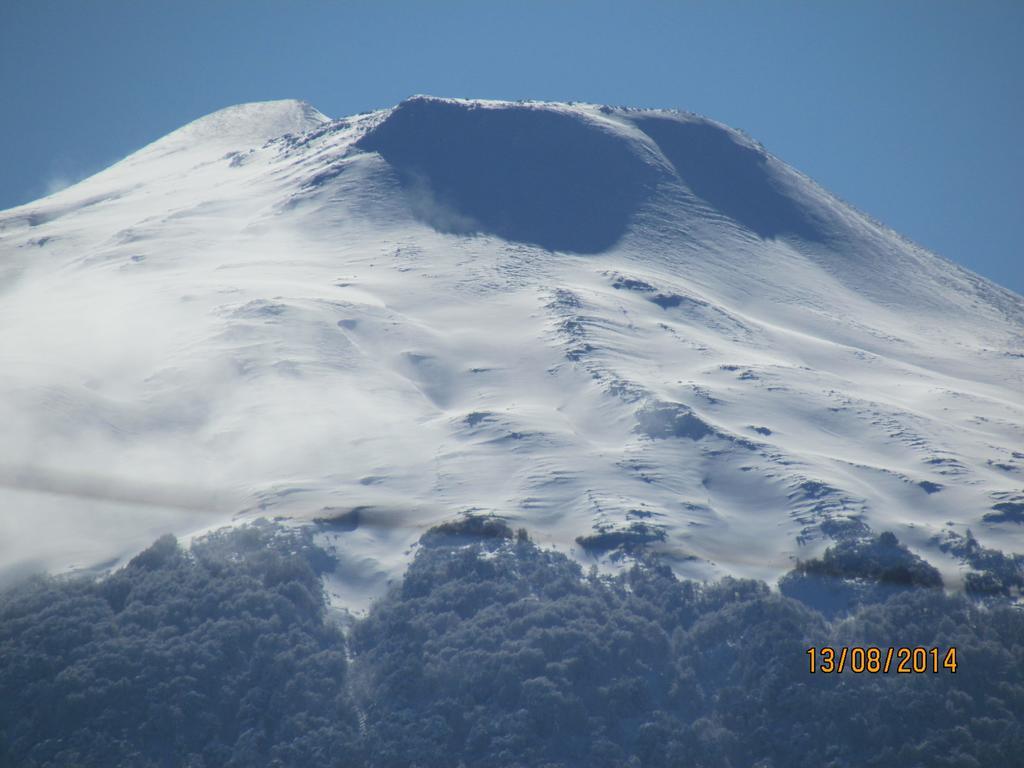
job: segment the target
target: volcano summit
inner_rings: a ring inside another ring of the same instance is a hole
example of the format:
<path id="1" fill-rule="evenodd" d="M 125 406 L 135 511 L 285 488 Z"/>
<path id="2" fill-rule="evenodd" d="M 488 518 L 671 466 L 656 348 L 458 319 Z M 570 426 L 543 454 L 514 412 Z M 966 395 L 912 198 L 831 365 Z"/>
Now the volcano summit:
<path id="1" fill-rule="evenodd" d="M 739 132 L 694 114 L 574 104 L 516 103 L 416 97 L 385 110 L 333 121 L 301 101 L 234 106 L 189 124 L 81 183 L 41 200 L 0 213 L 0 505 L 0 572 L 94 566 L 129 556 L 168 528 L 183 536 L 236 519 L 266 516 L 318 523 L 340 560 L 332 587 L 339 603 L 358 607 L 403 569 L 411 547 L 426 528 L 463 513 L 494 514 L 583 560 L 657 549 L 681 574 L 704 578 L 729 573 L 771 580 L 833 541 L 890 529 L 954 585 L 966 566 L 940 546 L 970 529 L 985 547 L 1020 552 L 1024 543 L 1024 298 L 922 249 L 849 207 Z"/>

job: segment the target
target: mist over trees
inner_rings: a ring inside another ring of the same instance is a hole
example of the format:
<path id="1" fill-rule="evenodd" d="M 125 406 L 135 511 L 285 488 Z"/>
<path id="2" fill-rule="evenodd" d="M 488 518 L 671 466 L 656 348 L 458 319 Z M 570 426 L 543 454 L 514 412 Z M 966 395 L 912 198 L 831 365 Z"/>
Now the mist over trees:
<path id="1" fill-rule="evenodd" d="M 1024 766 L 1024 615 L 1008 601 L 946 595 L 930 566 L 914 557 L 890 534 L 835 546 L 820 559 L 799 564 L 775 593 L 761 582 L 726 578 L 710 585 L 680 579 L 656 560 L 643 558 L 618 577 L 601 576 L 491 519 L 440 526 L 424 536 L 406 575 L 344 636 L 329 612 L 319 574 L 332 568 L 331 556 L 314 545 L 310 531 L 261 523 L 209 535 L 186 549 L 167 536 L 106 578 L 36 578 L 0 594 L 0 766 L 260 766 L 449 767 L 702 766 L 706 768 L 860 766 Z M 957 673 L 895 674 L 809 673 L 806 649 L 826 645 L 958 647 Z"/>

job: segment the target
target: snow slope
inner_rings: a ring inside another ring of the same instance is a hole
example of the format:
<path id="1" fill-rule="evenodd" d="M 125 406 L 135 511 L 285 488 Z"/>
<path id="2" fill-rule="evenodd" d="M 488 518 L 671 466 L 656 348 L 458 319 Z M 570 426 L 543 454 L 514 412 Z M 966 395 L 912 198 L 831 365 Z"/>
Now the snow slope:
<path id="1" fill-rule="evenodd" d="M 890 529 L 955 581 L 959 565 L 937 550 L 936 535 L 970 528 L 984 545 L 1024 552 L 1024 526 L 997 512 L 1024 504 L 1024 299 L 916 246 L 848 207 L 743 135 L 697 115 L 581 105 L 463 101 L 416 97 L 388 110 L 332 121 L 301 101 L 236 106 L 193 122 L 78 185 L 0 216 L 0 571 L 113 564 L 169 528 L 180 535 L 257 515 L 323 521 L 342 562 L 333 585 L 340 602 L 358 607 L 400 571 L 424 528 L 466 510 L 493 512 L 585 560 L 622 541 L 648 539 L 689 576 L 737 573 L 771 580 L 836 537 Z"/>

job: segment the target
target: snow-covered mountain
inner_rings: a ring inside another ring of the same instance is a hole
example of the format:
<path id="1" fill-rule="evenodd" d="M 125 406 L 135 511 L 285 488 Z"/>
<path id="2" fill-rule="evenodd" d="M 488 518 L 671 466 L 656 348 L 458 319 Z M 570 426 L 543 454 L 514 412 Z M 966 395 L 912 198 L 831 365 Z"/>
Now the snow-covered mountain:
<path id="1" fill-rule="evenodd" d="M 1024 550 L 1024 299 L 916 246 L 838 200 L 736 131 L 696 115 L 573 104 L 484 102 L 416 97 L 390 109 L 335 121 L 295 100 L 242 105 L 199 119 L 67 190 L 0 215 L 0 569 L 87 567 L 117 561 L 169 528 L 180 535 L 256 515 L 323 521 L 342 561 L 334 587 L 341 602 L 360 606 L 403 566 L 424 528 L 468 510 L 498 514 L 584 559 L 645 540 L 689 576 L 736 574 L 771 579 L 836 538 L 890 529 L 955 582 L 960 564 L 938 549 L 939 538 L 970 529 L 986 547 Z"/>

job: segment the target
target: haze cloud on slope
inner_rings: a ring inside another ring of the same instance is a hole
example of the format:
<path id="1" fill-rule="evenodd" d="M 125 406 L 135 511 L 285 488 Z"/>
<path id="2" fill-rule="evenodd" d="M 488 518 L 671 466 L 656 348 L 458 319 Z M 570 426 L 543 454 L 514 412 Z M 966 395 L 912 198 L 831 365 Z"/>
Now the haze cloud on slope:
<path id="1" fill-rule="evenodd" d="M 403 191 L 411 213 L 417 218 L 442 233 L 467 235 L 478 233 L 486 229 L 472 217 L 458 211 L 455 206 L 442 199 L 432 188 L 428 177 L 424 174 L 410 172 L 406 178 Z"/>
<path id="2" fill-rule="evenodd" d="M 131 553 L 165 531 L 187 532 L 225 519 L 264 498 L 271 509 L 275 495 L 322 484 L 325 476 L 367 476 L 381 469 L 352 447 L 359 440 L 401 442 L 410 422 L 401 402 L 384 391 L 371 394 L 357 386 L 335 388 L 324 384 L 325 374 L 357 379 L 359 353 L 331 318 L 332 309 L 256 299 L 252 287 L 177 296 L 165 272 L 154 271 L 151 279 L 128 279 L 124 266 L 106 265 L 101 269 L 58 269 L 41 262 L 24 270 L 6 290 L 0 309 L 0 360 L 4 360 L 0 421 L 0 562 L 19 572 L 66 562 L 90 566 L 113 551 Z M 210 324 L 211 315 L 222 316 L 222 322 Z M 406 459 L 418 461 L 412 446 Z"/>

